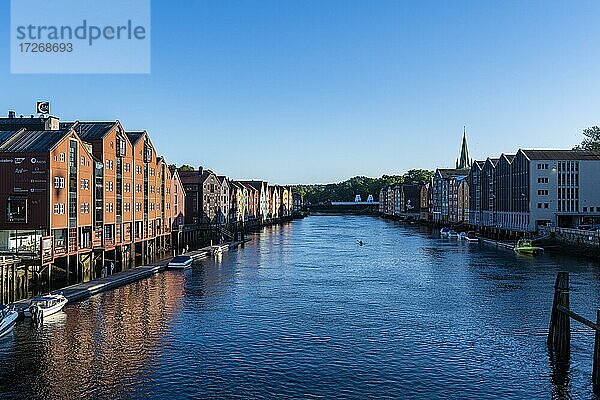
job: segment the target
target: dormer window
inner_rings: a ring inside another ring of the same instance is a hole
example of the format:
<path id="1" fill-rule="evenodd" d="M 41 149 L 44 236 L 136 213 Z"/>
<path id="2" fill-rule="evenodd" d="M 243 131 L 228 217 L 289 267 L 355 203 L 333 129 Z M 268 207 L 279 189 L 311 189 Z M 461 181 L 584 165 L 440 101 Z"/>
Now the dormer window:
<path id="1" fill-rule="evenodd" d="M 117 136 L 117 157 L 124 157 L 126 154 L 126 143 L 124 138 L 120 136 Z"/>

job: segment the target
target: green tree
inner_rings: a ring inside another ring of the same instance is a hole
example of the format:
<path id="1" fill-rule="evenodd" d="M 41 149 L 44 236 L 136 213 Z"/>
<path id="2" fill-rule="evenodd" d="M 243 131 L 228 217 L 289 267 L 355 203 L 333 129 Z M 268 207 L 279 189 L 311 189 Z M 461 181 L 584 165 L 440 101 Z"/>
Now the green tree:
<path id="1" fill-rule="evenodd" d="M 187 164 L 183 164 L 182 166 L 177 169 L 180 171 L 194 171 L 195 169 L 195 168 Z"/>
<path id="2" fill-rule="evenodd" d="M 420 183 L 424 184 L 428 182 L 433 175 L 433 171 L 426 170 L 422 169 L 411 169 L 403 175 L 404 181 L 406 183 Z"/>
<path id="3" fill-rule="evenodd" d="M 574 147 L 574 150 L 583 150 L 600 151 L 600 127 L 596 126 L 592 126 L 584 129 L 582 133 L 586 137 L 581 144 Z"/>

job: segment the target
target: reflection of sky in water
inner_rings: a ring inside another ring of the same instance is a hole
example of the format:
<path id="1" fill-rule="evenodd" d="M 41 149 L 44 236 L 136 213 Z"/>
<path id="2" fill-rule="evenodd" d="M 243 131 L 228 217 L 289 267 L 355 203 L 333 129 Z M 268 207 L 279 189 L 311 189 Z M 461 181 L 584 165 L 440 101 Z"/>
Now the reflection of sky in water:
<path id="1" fill-rule="evenodd" d="M 523 258 L 507 250 L 438 238 L 423 230 L 367 217 L 322 216 L 263 230 L 245 248 L 198 262 L 190 272 L 168 272 L 67 307 L 62 315 L 38 328 L 22 322 L 8 338 L 0 340 L 0 393 L 10 398 L 154 398 L 183 397 L 207 398 L 340 397 L 363 398 L 380 395 L 395 398 L 508 398 L 591 397 L 592 332 L 574 323 L 572 364 L 566 381 L 550 367 L 545 342 L 555 272 L 565 269 L 572 271 L 572 307 L 590 318 L 600 299 L 598 268 L 590 262 L 547 255 L 537 258 Z"/>

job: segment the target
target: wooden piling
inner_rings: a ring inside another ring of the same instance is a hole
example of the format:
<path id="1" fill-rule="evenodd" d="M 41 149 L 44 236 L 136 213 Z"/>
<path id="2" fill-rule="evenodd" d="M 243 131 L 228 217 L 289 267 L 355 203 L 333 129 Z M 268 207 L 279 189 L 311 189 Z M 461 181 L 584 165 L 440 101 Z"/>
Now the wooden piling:
<path id="1" fill-rule="evenodd" d="M 569 359 L 570 353 L 570 316 L 559 309 L 569 310 L 569 276 L 568 272 L 562 271 L 558 272 L 555 284 L 555 290 L 548 336 L 547 343 L 551 351 L 561 360 L 565 361 Z"/>
<path id="2" fill-rule="evenodd" d="M 600 391 L 600 331 L 596 329 L 595 334 L 594 359 L 593 364 L 593 371 L 592 376 L 594 392 L 599 395 Z M 597 315 L 596 324 L 600 326 L 600 309 L 597 309 Z"/>

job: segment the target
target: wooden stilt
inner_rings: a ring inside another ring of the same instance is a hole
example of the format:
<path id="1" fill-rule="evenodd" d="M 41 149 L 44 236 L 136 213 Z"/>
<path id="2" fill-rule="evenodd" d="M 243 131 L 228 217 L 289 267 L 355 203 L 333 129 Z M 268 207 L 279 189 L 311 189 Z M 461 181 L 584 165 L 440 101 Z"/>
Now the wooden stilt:
<path id="1" fill-rule="evenodd" d="M 593 371 L 592 376 L 594 391 L 596 394 L 600 394 L 600 331 L 596 330 L 595 333 L 594 359 L 593 364 Z M 597 315 L 596 324 L 600 326 L 600 309 L 597 309 Z"/>

